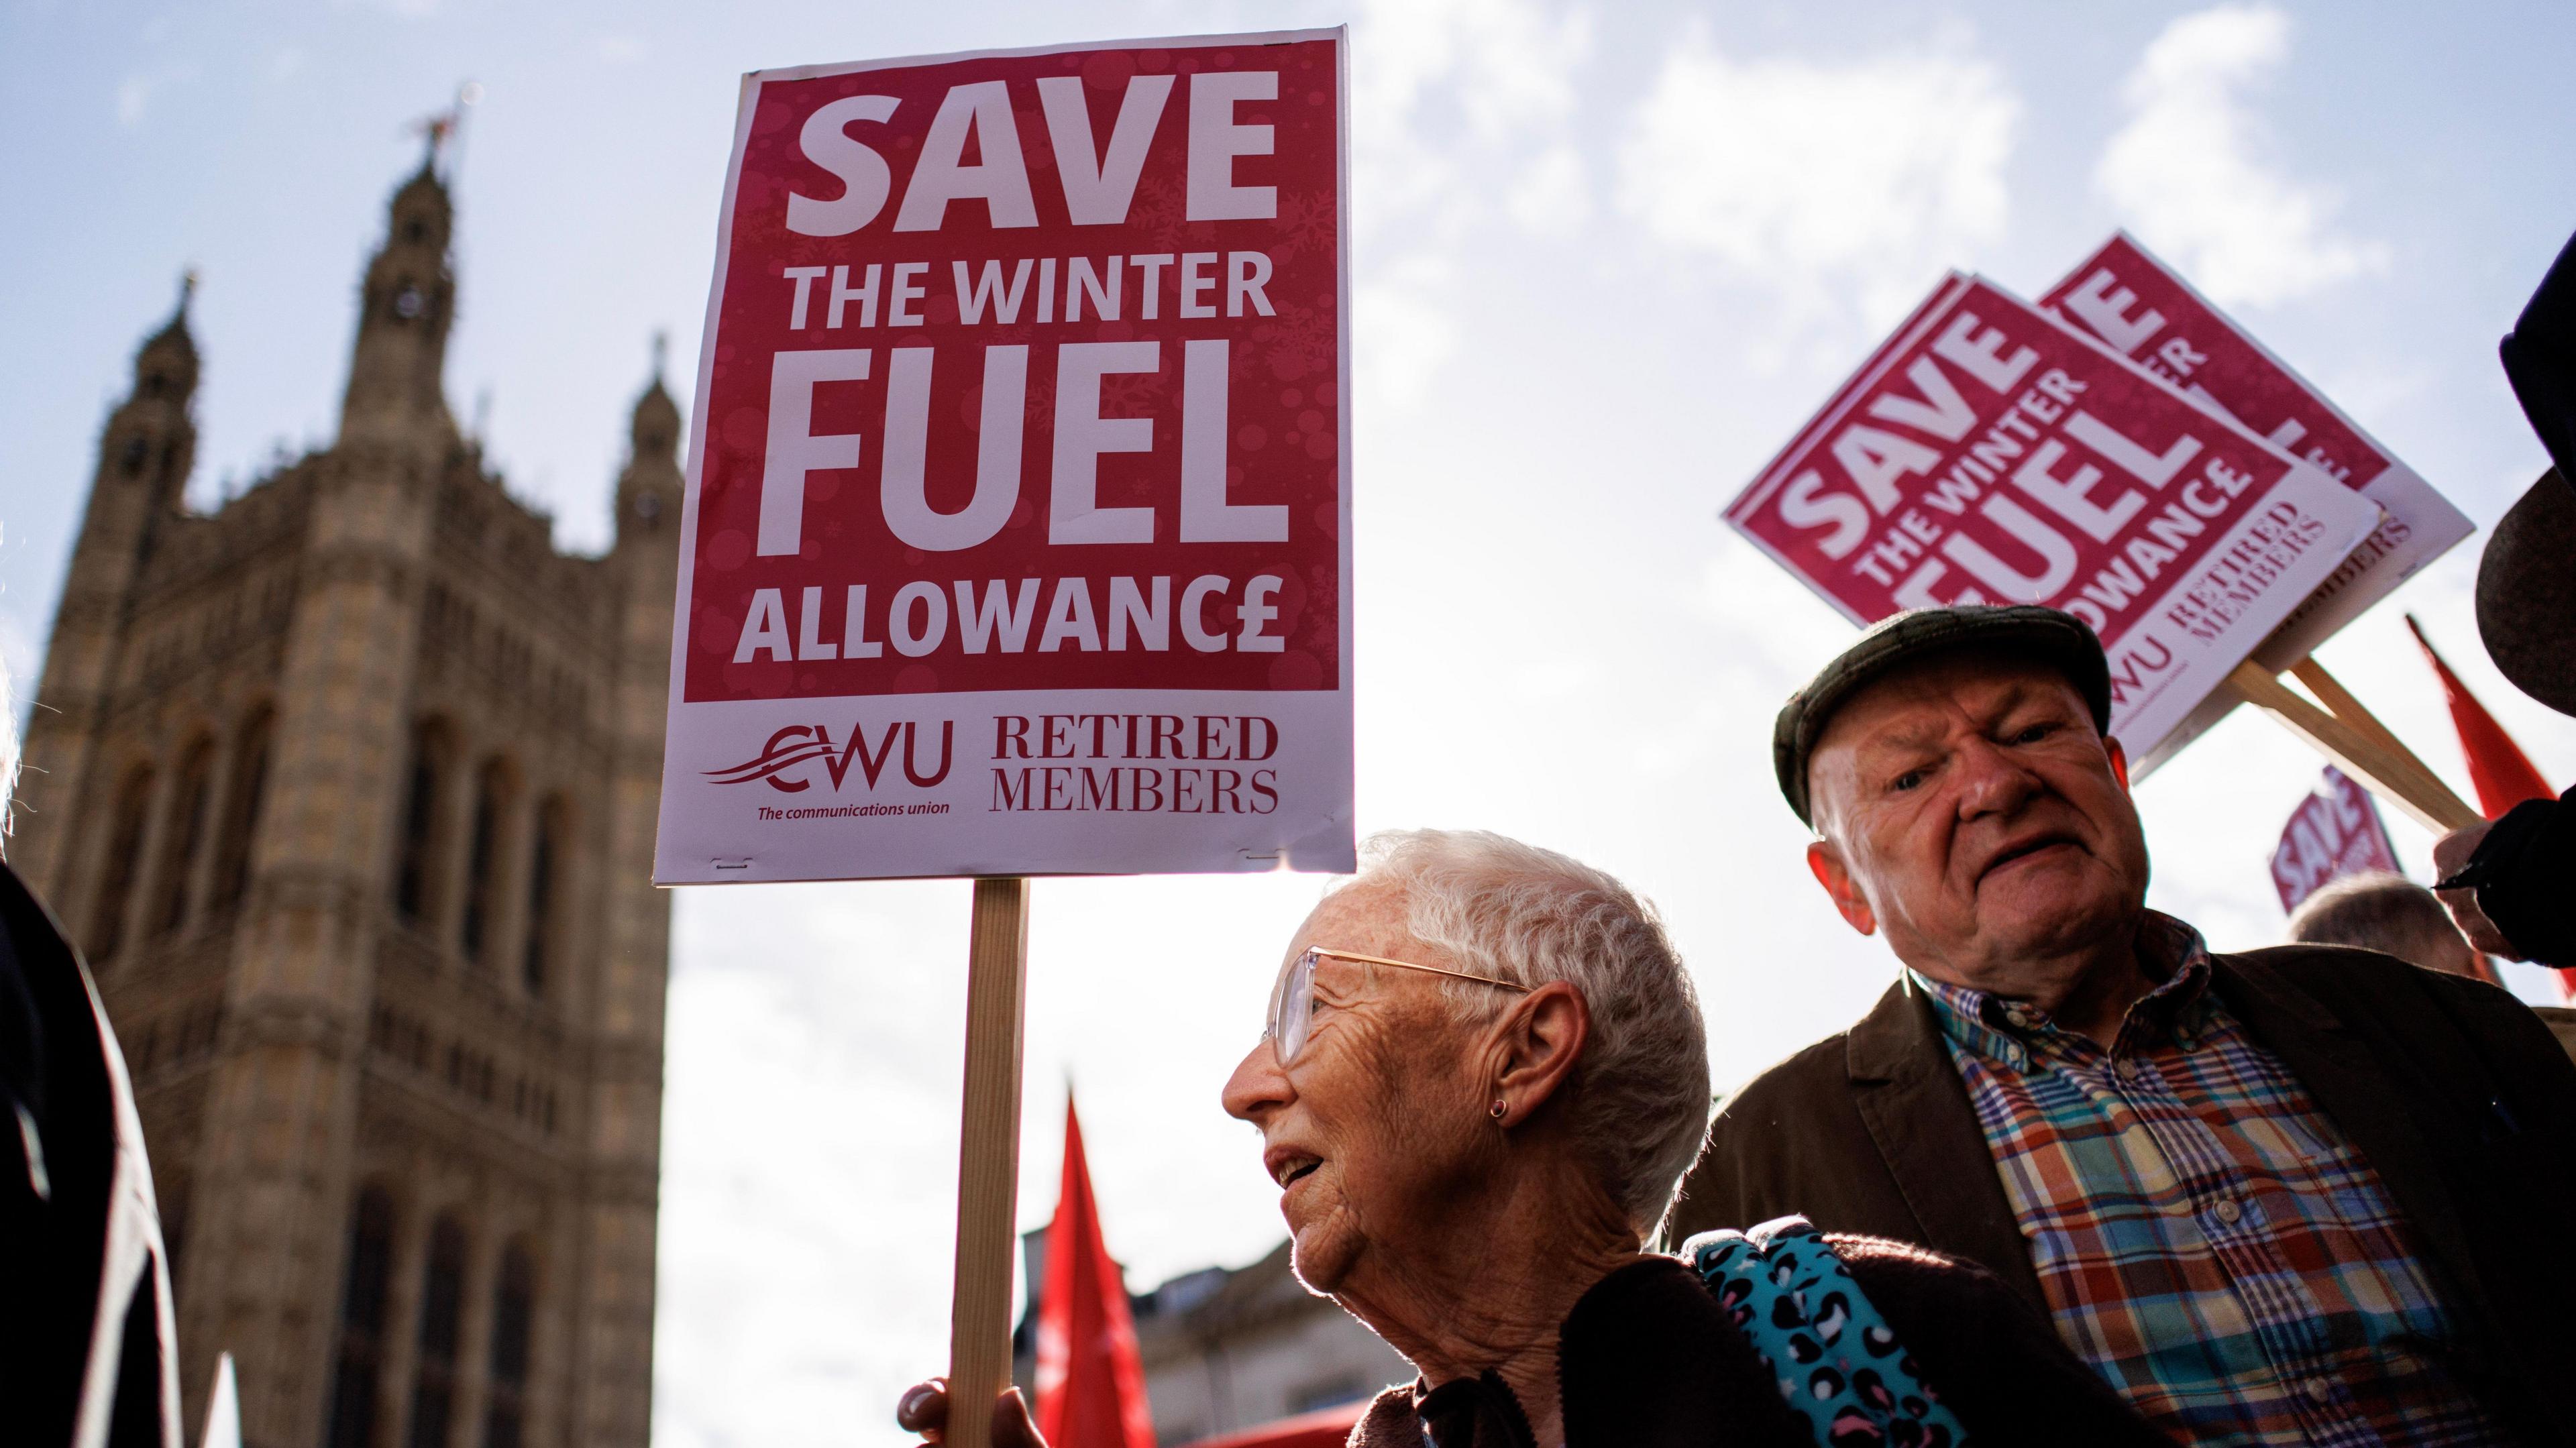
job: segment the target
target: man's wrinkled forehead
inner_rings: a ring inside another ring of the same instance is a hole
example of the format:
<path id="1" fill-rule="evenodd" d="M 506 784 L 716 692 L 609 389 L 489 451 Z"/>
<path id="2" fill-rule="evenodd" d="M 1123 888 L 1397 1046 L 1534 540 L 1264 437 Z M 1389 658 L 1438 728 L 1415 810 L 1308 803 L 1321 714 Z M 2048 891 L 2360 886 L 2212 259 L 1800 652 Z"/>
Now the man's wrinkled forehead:
<path id="1" fill-rule="evenodd" d="M 1965 722 L 1984 724 L 2040 698 L 2063 704 L 2072 716 L 2090 723 L 2090 711 L 2076 685 L 2050 666 L 2015 655 L 1962 650 L 1903 665 L 1854 692 L 1829 719 L 1809 759 L 1810 788 L 1831 775 L 1826 763 L 1882 750 L 1899 750 L 1931 746 Z"/>

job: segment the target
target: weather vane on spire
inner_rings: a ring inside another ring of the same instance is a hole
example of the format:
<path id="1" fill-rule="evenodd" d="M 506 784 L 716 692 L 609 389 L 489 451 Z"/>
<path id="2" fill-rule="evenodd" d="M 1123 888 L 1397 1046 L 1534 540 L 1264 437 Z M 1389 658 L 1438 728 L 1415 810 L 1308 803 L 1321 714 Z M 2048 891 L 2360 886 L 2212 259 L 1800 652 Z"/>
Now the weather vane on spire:
<path id="1" fill-rule="evenodd" d="M 447 162 L 445 175 L 452 179 L 461 147 L 462 127 L 466 110 L 480 102 L 484 90 L 479 83 L 470 80 L 461 84 L 450 106 L 413 123 L 411 128 L 425 137 L 427 148 L 424 164 L 434 167 L 443 157 Z"/>

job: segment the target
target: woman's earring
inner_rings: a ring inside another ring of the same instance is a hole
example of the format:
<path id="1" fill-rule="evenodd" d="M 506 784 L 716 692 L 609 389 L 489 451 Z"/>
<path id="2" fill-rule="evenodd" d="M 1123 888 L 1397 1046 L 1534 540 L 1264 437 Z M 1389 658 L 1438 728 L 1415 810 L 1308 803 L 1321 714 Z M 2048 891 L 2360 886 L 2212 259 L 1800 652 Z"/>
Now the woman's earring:
<path id="1" fill-rule="evenodd" d="M 1489 1106 L 1489 1114 L 1493 1120 L 1500 1122 L 1507 1115 L 1508 1109 L 1507 1103 L 1501 1099 L 1497 1099 Z"/>

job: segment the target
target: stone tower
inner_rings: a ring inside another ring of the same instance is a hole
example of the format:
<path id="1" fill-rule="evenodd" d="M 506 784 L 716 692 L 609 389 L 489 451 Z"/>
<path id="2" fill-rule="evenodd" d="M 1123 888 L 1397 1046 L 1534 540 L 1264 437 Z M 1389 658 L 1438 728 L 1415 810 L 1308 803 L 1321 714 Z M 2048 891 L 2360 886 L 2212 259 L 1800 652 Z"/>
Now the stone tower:
<path id="1" fill-rule="evenodd" d="M 454 305 L 448 191 L 428 163 L 394 194 L 385 242 L 368 267 L 337 442 L 281 466 L 209 515 L 185 511 L 198 365 L 186 304 L 137 353 L 132 391 L 109 416 L 33 714 L 12 860 L 84 947 L 133 1071 L 174 1264 L 189 1425 L 198 1420 L 217 1351 L 237 1357 L 245 1442 L 257 1448 L 641 1448 L 648 1436 L 668 902 L 650 883 L 679 523 L 678 411 L 657 377 L 635 406 L 611 549 L 599 558 L 558 554 L 548 518 L 513 498 L 448 412 L 440 376 Z"/>

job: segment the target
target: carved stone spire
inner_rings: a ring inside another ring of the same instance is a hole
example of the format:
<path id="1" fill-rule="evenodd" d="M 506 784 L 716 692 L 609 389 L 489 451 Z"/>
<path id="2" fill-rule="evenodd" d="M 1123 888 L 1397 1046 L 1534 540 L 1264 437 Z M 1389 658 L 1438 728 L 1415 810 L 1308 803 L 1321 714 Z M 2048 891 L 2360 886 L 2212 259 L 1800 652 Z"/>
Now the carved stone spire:
<path id="1" fill-rule="evenodd" d="M 199 356 L 187 321 L 194 274 L 189 275 L 171 318 L 137 349 L 130 392 L 112 410 L 101 431 L 98 459 L 79 533 L 75 541 L 36 698 L 25 757 L 41 763 L 20 781 L 21 824 L 32 818 L 76 816 L 94 751 L 90 742 L 108 714 L 126 620 L 158 538 L 176 513 L 193 461 L 196 436 L 191 404 L 199 373 Z M 14 848 L 12 863 L 54 899 L 61 900 L 74 856 L 61 831 L 30 830 L 30 840 Z"/>
<path id="2" fill-rule="evenodd" d="M 664 384 L 666 337 L 655 335 L 652 378 L 633 408 L 630 429 L 630 460 L 618 483 L 616 529 L 621 544 L 631 537 L 670 535 L 678 527 L 682 482 L 677 450 L 681 426 L 680 412 Z"/>
<path id="3" fill-rule="evenodd" d="M 370 263 L 363 282 L 359 322 L 343 410 L 342 436 L 453 434 L 442 386 L 444 351 L 453 319 L 455 285 L 448 252 L 454 211 L 446 189 L 433 166 L 433 153 L 391 199 L 387 238 Z"/>
<path id="4" fill-rule="evenodd" d="M 168 321 L 142 344 L 135 357 L 133 388 L 111 415 L 103 432 L 94 498 L 117 487 L 140 495 L 133 522 L 138 543 L 148 536 L 150 517 L 176 508 L 192 467 L 196 434 L 192 411 L 193 394 L 199 380 L 200 358 L 189 324 L 189 309 L 197 279 L 193 271 L 183 275 L 179 300 Z"/>

